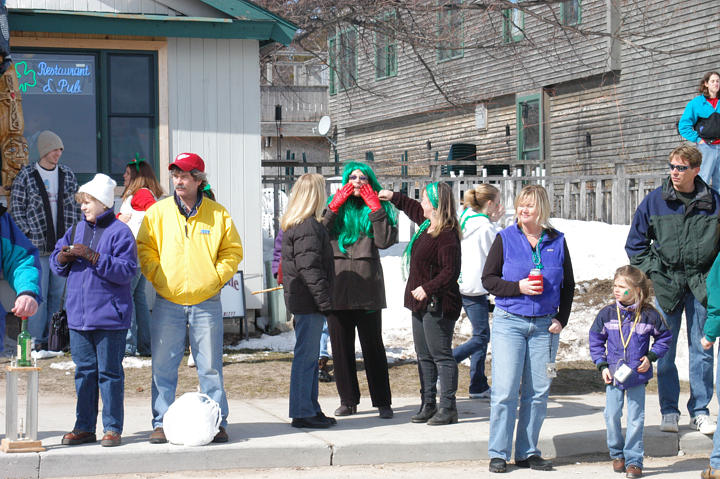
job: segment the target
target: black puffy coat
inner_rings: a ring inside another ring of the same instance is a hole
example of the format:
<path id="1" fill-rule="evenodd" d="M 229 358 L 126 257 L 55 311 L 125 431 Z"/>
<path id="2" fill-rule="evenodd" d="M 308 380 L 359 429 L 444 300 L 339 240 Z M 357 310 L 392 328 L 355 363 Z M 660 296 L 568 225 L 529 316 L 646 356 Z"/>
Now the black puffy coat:
<path id="1" fill-rule="evenodd" d="M 333 309 L 331 301 L 334 276 L 333 252 L 326 228 L 313 217 L 309 217 L 299 224 L 290 228 L 283 233 L 281 253 L 282 261 L 284 296 L 287 309 L 294 314 L 308 314 L 320 312 L 327 312 Z"/>

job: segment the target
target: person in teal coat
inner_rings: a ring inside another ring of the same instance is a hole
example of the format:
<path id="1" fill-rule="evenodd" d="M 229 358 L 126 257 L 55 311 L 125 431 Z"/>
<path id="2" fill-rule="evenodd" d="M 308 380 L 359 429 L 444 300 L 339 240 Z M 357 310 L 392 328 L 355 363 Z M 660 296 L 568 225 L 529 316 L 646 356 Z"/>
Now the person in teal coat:
<path id="1" fill-rule="evenodd" d="M 718 255 L 713 264 L 706 280 L 706 287 L 708 292 L 707 317 L 703 330 L 703 336 L 701 339 L 701 344 L 704 349 L 712 351 L 714 345 L 716 340 L 720 335 L 720 255 Z M 713 448 L 710 457 L 710 464 L 701 474 L 701 478 L 720 478 L 720 434 L 716 428 L 713 438 Z M 716 373 L 715 384 L 716 390 L 720 396 L 720 393 L 716 388 L 720 387 L 720 367 Z"/>
<path id="2" fill-rule="evenodd" d="M 28 317 L 34 315 L 41 299 L 40 280 L 40 263 L 38 250 L 21 231 L 7 212 L 6 208 L 0 205 L 0 265 L 4 277 L 10 284 L 17 294 L 14 306 L 11 311 L 18 317 Z M 4 349 L 5 322 L 6 312 L 0 304 L 0 354 Z"/>
<path id="3" fill-rule="evenodd" d="M 678 132 L 687 140 L 695 143 L 702 154 L 702 164 L 700 170 L 700 177 L 716 191 L 720 190 L 720 112 L 718 102 L 718 93 L 720 89 L 720 73 L 712 71 L 705 74 L 699 84 L 699 94 L 688 103 L 678 124 Z"/>

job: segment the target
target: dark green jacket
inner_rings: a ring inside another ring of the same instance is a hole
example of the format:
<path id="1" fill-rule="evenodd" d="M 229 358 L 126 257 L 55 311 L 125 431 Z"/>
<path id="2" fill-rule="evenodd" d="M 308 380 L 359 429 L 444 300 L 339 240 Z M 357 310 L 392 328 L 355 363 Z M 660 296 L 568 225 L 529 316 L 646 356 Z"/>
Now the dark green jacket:
<path id="1" fill-rule="evenodd" d="M 706 278 L 719 250 L 720 230 L 718 220 L 718 210 L 720 203 L 720 196 L 698 176 L 695 180 L 695 196 L 687 208 L 678 198 L 669 178 L 665 179 L 662 186 L 649 193 L 636 210 L 625 247 L 631 264 L 643 270 L 653 282 L 656 297 L 662 309 L 668 313 L 675 311 L 680 305 L 683 297 L 688 290 L 705 306 L 707 302 Z"/>

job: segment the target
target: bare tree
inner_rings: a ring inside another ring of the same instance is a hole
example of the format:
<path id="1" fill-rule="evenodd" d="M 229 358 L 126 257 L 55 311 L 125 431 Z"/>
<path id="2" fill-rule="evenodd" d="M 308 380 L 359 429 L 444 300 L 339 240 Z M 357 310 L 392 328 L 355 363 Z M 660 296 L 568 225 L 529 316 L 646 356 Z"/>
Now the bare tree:
<path id="1" fill-rule="evenodd" d="M 378 38 L 393 44 L 396 50 L 390 54 L 405 55 L 422 67 L 429 82 L 450 106 L 458 106 L 468 99 L 453 86 L 453 79 L 445 77 L 442 64 L 434 61 L 436 53 L 452 55 L 453 51 L 461 48 L 466 52 L 478 51 L 485 57 L 493 59 L 530 51 L 540 54 L 547 62 L 557 61 L 553 56 L 557 49 L 569 50 L 577 64 L 583 64 L 583 53 L 575 50 L 577 44 L 591 42 L 613 42 L 622 47 L 641 50 L 654 57 L 664 57 L 697 53 L 713 48 L 712 44 L 700 42 L 691 48 L 676 47 L 671 41 L 661 41 L 662 31 L 649 27 L 651 22 L 643 17 L 643 3 L 638 0 L 611 0 L 606 2 L 608 9 L 616 13 L 613 24 L 573 21 L 572 15 L 579 2 L 563 0 L 353 0 L 346 2 L 331 0 L 260 0 L 260 4 L 297 24 L 300 28 L 294 42 L 300 49 L 313 53 L 341 73 L 337 77 L 341 91 L 352 87 L 383 95 L 372 86 L 358 81 L 344 53 L 355 49 L 369 58 L 377 58 Z M 523 18 L 532 19 L 534 30 L 525 29 Z M 668 8 L 682 8 L 682 2 L 668 2 Z M 327 56 L 329 38 L 334 39 L 333 50 Z M 355 31 L 350 35 L 341 34 L 350 27 Z M 512 41 L 521 38 L 522 42 Z"/>

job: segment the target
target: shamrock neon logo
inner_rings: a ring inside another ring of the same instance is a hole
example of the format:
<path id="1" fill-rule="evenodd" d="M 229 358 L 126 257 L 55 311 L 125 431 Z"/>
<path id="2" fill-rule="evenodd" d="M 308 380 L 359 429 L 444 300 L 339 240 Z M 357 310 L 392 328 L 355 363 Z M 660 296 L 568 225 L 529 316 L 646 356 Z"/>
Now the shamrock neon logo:
<path id="1" fill-rule="evenodd" d="M 26 61 L 16 62 L 16 72 L 20 86 L 19 87 L 22 92 L 26 92 L 28 87 L 33 87 L 37 84 L 35 71 L 28 67 Z"/>

